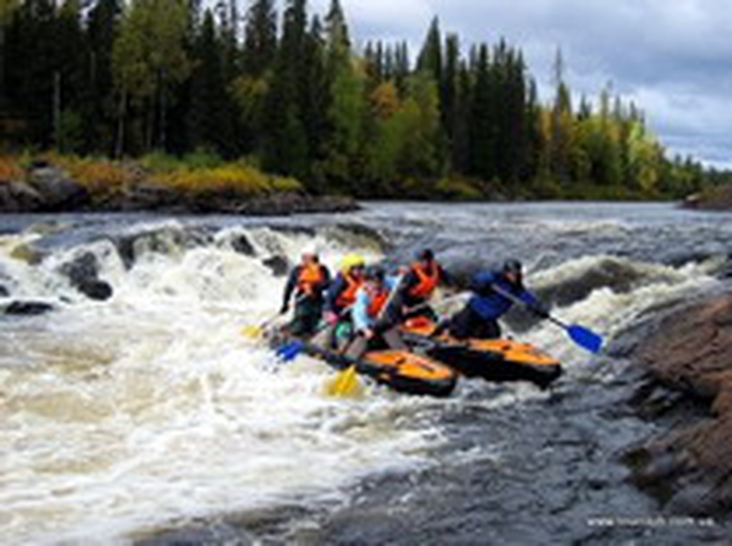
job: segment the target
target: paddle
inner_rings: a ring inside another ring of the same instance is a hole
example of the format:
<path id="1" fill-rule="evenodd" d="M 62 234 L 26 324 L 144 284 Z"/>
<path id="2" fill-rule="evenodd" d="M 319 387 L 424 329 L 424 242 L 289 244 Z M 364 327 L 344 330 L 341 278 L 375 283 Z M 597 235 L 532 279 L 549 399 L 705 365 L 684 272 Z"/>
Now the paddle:
<path id="1" fill-rule="evenodd" d="M 245 337 L 256 338 L 261 337 L 264 332 L 281 316 L 281 312 L 277 312 L 258 325 L 247 325 L 242 328 L 241 332 Z M 308 296 L 305 294 L 300 294 L 295 298 L 294 307 Z"/>
<path id="2" fill-rule="evenodd" d="M 551 322 L 563 328 L 574 342 L 581 347 L 595 354 L 599 353 L 603 344 L 603 338 L 589 329 L 580 325 L 575 324 L 569 325 L 547 313 L 546 318 Z M 495 292 L 517 304 L 522 306 L 537 314 L 537 310 L 531 305 L 512 294 L 505 291 L 495 284 L 490 284 Z"/>
<path id="3" fill-rule="evenodd" d="M 280 313 L 278 312 L 258 325 L 248 325 L 243 327 L 241 332 L 245 337 L 254 338 L 252 339 L 261 337 L 264 331 L 269 328 L 276 319 L 280 317 Z"/>
<path id="4" fill-rule="evenodd" d="M 338 372 L 335 378 L 328 382 L 326 386 L 326 392 L 332 396 L 353 396 L 361 385 L 356 376 L 357 367 L 357 363 L 354 362 L 351 366 Z M 398 291 L 404 276 L 398 276 L 386 301 L 376 317 L 376 321 L 382 319 Z"/>

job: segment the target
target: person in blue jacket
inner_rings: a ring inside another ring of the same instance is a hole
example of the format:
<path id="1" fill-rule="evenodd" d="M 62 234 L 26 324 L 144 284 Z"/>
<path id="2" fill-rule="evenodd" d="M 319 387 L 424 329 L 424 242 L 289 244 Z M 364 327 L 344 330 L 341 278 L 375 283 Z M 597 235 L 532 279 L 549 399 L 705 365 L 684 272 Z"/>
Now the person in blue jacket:
<path id="1" fill-rule="evenodd" d="M 549 316 L 546 309 L 531 292 L 526 289 L 523 284 L 522 266 L 520 262 L 512 259 L 505 262 L 500 271 L 481 271 L 474 276 L 470 287 L 473 294 L 464 308 L 439 326 L 433 334 L 437 335 L 447 329 L 452 336 L 458 339 L 476 338 L 481 339 L 501 338 L 501 330 L 498 320 L 517 302 L 523 303 L 530 310 L 543 319 Z"/>

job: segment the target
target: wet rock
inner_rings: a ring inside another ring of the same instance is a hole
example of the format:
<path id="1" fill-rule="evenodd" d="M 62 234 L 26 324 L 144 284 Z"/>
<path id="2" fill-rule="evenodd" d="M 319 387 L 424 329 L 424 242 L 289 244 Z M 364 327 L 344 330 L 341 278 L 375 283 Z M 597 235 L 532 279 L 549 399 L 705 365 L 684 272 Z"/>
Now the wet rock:
<path id="1" fill-rule="evenodd" d="M 54 306 L 50 304 L 42 302 L 24 301 L 13 301 L 5 308 L 4 312 L 6 315 L 29 316 L 34 316 L 44 314 L 53 310 L 54 310 Z"/>
<path id="2" fill-rule="evenodd" d="M 85 283 L 97 280 L 99 269 L 99 264 L 95 255 L 90 252 L 86 252 L 73 260 L 62 265 L 59 271 L 67 277 L 72 285 L 77 287 Z"/>
<path id="3" fill-rule="evenodd" d="M 712 515 L 732 507 L 732 380 L 732 300 L 732 294 L 674 312 L 663 321 L 655 334 L 640 345 L 635 356 L 648 367 L 653 383 L 644 385 L 638 397 L 642 407 L 651 407 L 651 414 L 661 408 L 661 414 L 666 414 L 673 408 L 673 420 L 665 420 L 671 431 L 631 451 L 637 455 L 632 474 L 633 482 L 651 491 L 664 491 L 656 496 L 672 510 L 696 514 Z"/>
<path id="4" fill-rule="evenodd" d="M 35 189 L 24 182 L 11 181 L 9 182 L 0 182 L 0 212 L 7 213 L 33 212 L 41 210 L 43 206 L 44 200 L 43 196 Z"/>
<path id="5" fill-rule="evenodd" d="M 1 285 L 0 286 L 0 297 L 8 297 L 10 296 L 10 292 L 9 291 L 5 286 Z"/>
<path id="6" fill-rule="evenodd" d="M 278 277 L 282 277 L 287 275 L 290 268 L 289 264 L 286 258 L 279 256 L 273 256 L 264 260 L 263 259 L 263 264 L 269 268 L 272 272 L 274 276 Z"/>
<path id="7" fill-rule="evenodd" d="M 86 188 L 68 177 L 67 173 L 55 167 L 44 166 L 30 170 L 27 182 L 42 196 L 41 211 L 56 211 L 77 210 L 83 208 L 91 202 L 91 195 Z"/>
<path id="8" fill-rule="evenodd" d="M 681 205 L 685 208 L 707 210 L 715 210 L 719 211 L 732 210 L 732 184 L 723 184 L 703 192 L 687 196 Z"/>
<path id="9" fill-rule="evenodd" d="M 99 301 L 104 301 L 110 299 L 113 294 L 113 290 L 110 284 L 104 281 L 98 280 L 90 280 L 88 281 L 83 281 L 76 286 L 77 289 L 91 299 Z"/>
<path id="10" fill-rule="evenodd" d="M 91 299 L 102 301 L 109 299 L 113 295 L 113 290 L 110 284 L 104 281 L 98 279 L 99 269 L 99 264 L 95 255 L 90 252 L 86 252 L 70 262 L 63 264 L 59 271 L 68 278 L 72 286 Z"/>
<path id="11" fill-rule="evenodd" d="M 233 249 L 238 253 L 243 254 L 247 256 L 254 256 L 256 253 L 255 249 L 246 236 L 242 234 L 234 238 L 230 243 Z"/>

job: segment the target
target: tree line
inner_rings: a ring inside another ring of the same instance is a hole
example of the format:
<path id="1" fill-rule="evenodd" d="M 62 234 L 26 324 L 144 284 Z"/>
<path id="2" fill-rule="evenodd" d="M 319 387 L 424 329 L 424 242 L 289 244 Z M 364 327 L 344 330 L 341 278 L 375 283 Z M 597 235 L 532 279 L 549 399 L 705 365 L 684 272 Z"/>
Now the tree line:
<path id="1" fill-rule="evenodd" d="M 682 196 L 721 176 L 689 158 L 671 157 L 648 129 L 642 111 L 604 89 L 594 102 L 584 97 L 574 105 L 559 52 L 554 66 L 554 98 L 542 104 L 520 49 L 501 41 L 464 46 L 456 33 L 443 34 L 436 18 L 429 27 L 423 46 L 413 58 L 406 43 L 369 42 L 357 52 L 340 1 L 333 0 L 324 18 L 309 14 L 305 0 L 286 0 L 282 14 L 278 13 L 274 0 L 251 0 L 242 14 L 236 0 L 221 1 L 212 9 L 203 9 L 200 0 L 64 0 L 0 0 L 0 127 L 6 126 L 5 144 L 57 149 L 66 153 L 127 157 L 158 151 L 179 155 L 202 149 L 228 159 L 244 157 L 267 171 L 299 178 L 311 192 L 340 192 L 358 196 L 485 197 L 497 194 L 554 197 Z"/>

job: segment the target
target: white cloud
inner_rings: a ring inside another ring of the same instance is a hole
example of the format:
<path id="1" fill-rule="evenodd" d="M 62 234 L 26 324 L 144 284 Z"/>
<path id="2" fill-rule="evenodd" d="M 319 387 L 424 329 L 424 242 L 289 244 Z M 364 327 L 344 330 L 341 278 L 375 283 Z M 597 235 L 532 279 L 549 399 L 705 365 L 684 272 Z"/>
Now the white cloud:
<path id="1" fill-rule="evenodd" d="M 594 96 L 610 81 L 617 92 L 635 101 L 644 111 L 663 142 L 676 152 L 698 151 L 700 159 L 716 163 L 725 155 L 732 157 L 732 115 L 726 105 L 732 89 L 732 17 L 728 17 L 729 0 L 512 0 L 369 0 L 341 0 L 357 43 L 375 39 L 408 40 L 415 54 L 423 40 L 432 17 L 439 14 L 442 31 L 459 33 L 464 46 L 481 41 L 495 43 L 501 36 L 523 50 L 531 73 L 537 80 L 544 99 L 549 99 L 552 65 L 557 47 L 561 47 L 567 66 L 566 78 L 575 95 Z M 311 0 L 311 10 L 325 15 L 331 0 Z"/>

